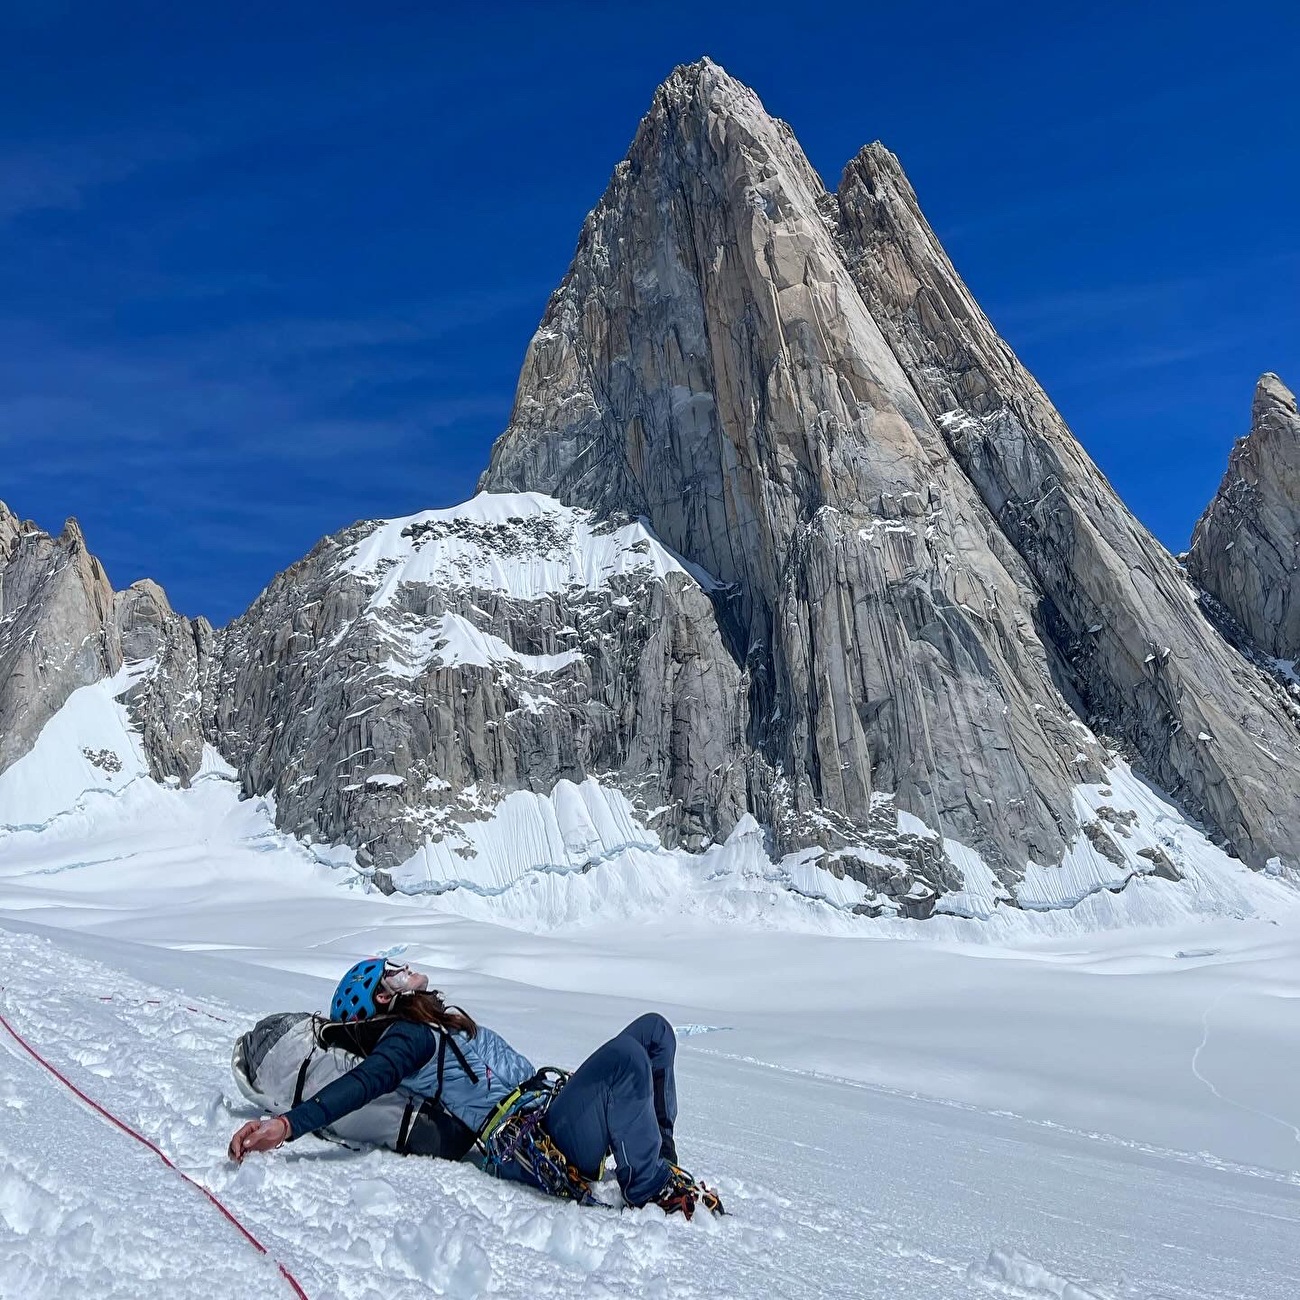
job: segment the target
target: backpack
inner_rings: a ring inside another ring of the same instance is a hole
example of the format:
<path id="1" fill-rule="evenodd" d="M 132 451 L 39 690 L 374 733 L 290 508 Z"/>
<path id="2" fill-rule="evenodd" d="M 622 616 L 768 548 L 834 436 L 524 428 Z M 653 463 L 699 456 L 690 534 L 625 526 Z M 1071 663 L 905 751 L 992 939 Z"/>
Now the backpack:
<path id="1" fill-rule="evenodd" d="M 283 1114 L 353 1068 L 373 1050 L 391 1022 L 330 1022 L 309 1013 L 281 1013 L 265 1018 L 235 1041 L 231 1068 L 241 1093 L 252 1103 L 275 1114 Z M 338 1119 L 330 1126 L 316 1131 L 318 1136 L 350 1146 L 383 1146 L 402 1154 L 420 1154 L 460 1161 L 474 1145 L 475 1133 L 434 1099 L 419 1097 L 399 1088 Z"/>

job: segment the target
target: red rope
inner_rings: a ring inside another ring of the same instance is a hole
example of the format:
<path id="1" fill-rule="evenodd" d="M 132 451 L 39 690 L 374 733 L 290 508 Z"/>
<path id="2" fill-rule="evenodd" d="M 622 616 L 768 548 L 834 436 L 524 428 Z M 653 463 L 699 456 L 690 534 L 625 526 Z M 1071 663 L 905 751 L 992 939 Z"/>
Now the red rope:
<path id="1" fill-rule="evenodd" d="M 186 1010 L 192 1013 L 203 1015 L 209 1018 L 222 1023 L 231 1023 L 227 1019 L 201 1008 L 184 1004 L 180 1004 Z M 162 1006 L 163 1002 L 159 999 L 147 999 L 136 1003 L 140 1005 Z M 111 995 L 102 995 L 98 999 L 103 1002 L 112 1002 L 116 999 Z"/>
<path id="2" fill-rule="evenodd" d="M 243 1236 L 259 1252 L 272 1258 L 266 1246 L 261 1243 L 214 1193 L 180 1169 L 156 1144 L 114 1115 L 84 1092 L 32 1047 L 1 1013 L 0 1024 L 27 1053 L 83 1102 L 108 1121 L 152 1151 L 166 1166 L 203 1194 L 216 1208 Z M 274 1260 L 279 1270 L 299 1300 L 308 1300 L 307 1294 L 294 1276 L 282 1262 Z"/>

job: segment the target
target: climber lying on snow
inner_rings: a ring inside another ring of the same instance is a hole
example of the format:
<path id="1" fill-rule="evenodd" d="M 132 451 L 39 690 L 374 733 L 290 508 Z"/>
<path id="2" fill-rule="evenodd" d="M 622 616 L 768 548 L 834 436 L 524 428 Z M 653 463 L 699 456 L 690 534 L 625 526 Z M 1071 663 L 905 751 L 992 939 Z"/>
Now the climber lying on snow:
<path id="1" fill-rule="evenodd" d="M 329 1020 L 304 1014 L 269 1017 L 237 1042 L 233 1066 L 241 1090 L 252 1100 L 284 1114 L 243 1125 L 230 1140 L 229 1155 L 234 1162 L 322 1129 L 335 1138 L 389 1145 L 400 1152 L 472 1160 L 489 1173 L 584 1203 L 592 1203 L 591 1185 L 598 1180 L 607 1154 L 614 1153 L 619 1184 L 629 1206 L 652 1204 L 691 1217 L 697 1204 L 722 1214 L 718 1195 L 676 1165 L 674 1060 L 676 1041 L 672 1027 L 658 1014 L 644 1014 L 590 1055 L 572 1075 L 550 1068 L 539 1071 L 499 1036 L 429 989 L 427 976 L 373 957 L 351 967 L 335 991 Z"/>

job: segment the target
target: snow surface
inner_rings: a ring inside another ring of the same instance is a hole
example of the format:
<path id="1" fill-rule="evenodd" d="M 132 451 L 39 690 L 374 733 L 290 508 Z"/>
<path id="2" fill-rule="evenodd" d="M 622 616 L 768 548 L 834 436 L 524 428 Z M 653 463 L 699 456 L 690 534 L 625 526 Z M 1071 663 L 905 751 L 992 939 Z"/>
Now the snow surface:
<path id="1" fill-rule="evenodd" d="M 503 667 L 529 674 L 543 674 L 559 671 L 583 660 L 582 652 L 575 650 L 555 654 L 533 655 L 517 651 L 502 639 L 483 631 L 462 616 L 449 612 L 440 616 L 429 625 L 414 628 L 386 626 L 375 621 L 375 635 L 393 652 L 381 667 L 390 675 L 411 680 L 419 679 L 432 666 L 451 668 L 466 666 L 492 669 Z"/>
<path id="2" fill-rule="evenodd" d="M 852 918 L 843 898 L 796 893 L 819 873 L 800 858 L 773 864 L 753 823 L 697 859 L 666 853 L 616 796 L 587 781 L 505 820 L 534 826 L 535 842 L 510 866 L 508 837 L 485 822 L 463 871 L 478 885 L 415 897 L 378 895 L 341 854 L 311 851 L 275 830 L 269 801 L 244 799 L 216 754 L 190 789 L 165 788 L 144 776 L 114 682 L 77 692 L 28 757 L 0 777 L 0 1011 L 75 1083 L 158 1143 L 186 1172 L 222 1197 L 316 1297 L 397 1300 L 418 1296 L 888 1297 L 892 1300 L 1292 1300 L 1300 1291 L 1300 918 L 1294 884 L 1215 859 L 1186 824 L 1155 826 L 1163 801 L 1121 770 L 1083 799 L 1114 809 L 1135 842 L 1182 852 L 1183 884 L 1142 876 L 1064 912 L 994 908 L 985 920 L 945 915 L 925 924 Z M 487 1178 L 469 1167 L 304 1142 L 233 1168 L 223 1156 L 230 1133 L 249 1113 L 227 1067 L 232 1037 L 271 1010 L 323 1008 L 342 968 L 373 951 L 399 953 L 536 1060 L 573 1064 L 635 1014 L 653 1005 L 679 1025 L 682 1160 L 719 1186 L 731 1216 L 689 1223 L 647 1212 L 584 1211 Z M 287 1296 L 285 1282 L 200 1197 L 8 1043 L 0 1055 L 0 1296 Z M 557 929 L 522 929 L 529 906 L 568 919 Z M 81 750 L 117 753 L 124 772 L 110 779 Z M 988 883 L 969 859 L 966 894 L 978 902 Z M 1061 897 L 1085 883 L 1067 858 Z M 562 870 L 516 870 L 543 857 Z"/>
<path id="3" fill-rule="evenodd" d="M 535 655 L 518 652 L 503 640 L 481 630 L 459 615 L 450 613 L 442 615 L 436 625 L 436 634 L 440 644 L 435 656 L 444 667 L 469 665 L 487 668 L 502 664 L 512 665 L 530 673 L 545 673 L 559 670 L 581 661 L 583 657 L 581 651 L 573 650 L 555 654 Z"/>
<path id="4" fill-rule="evenodd" d="M 43 729 L 31 751 L 11 765 L 0 780 L 0 828 L 40 830 L 62 817 L 71 817 L 103 800 L 114 798 L 150 772 L 138 737 L 131 732 L 117 698 L 150 664 L 121 671 L 116 678 L 78 689 Z"/>
<path id="5" fill-rule="evenodd" d="M 565 506 L 550 497 L 537 493 L 507 494 L 482 493 L 459 506 L 381 522 L 339 563 L 341 571 L 379 580 L 370 605 L 373 610 L 389 604 L 400 585 L 425 583 L 445 589 L 467 588 L 499 591 L 514 599 L 530 601 L 577 586 L 600 590 L 622 576 L 665 578 L 670 573 L 682 574 L 707 590 L 718 585 L 705 571 L 664 547 L 642 520 L 613 529 L 599 523 L 589 511 Z"/>

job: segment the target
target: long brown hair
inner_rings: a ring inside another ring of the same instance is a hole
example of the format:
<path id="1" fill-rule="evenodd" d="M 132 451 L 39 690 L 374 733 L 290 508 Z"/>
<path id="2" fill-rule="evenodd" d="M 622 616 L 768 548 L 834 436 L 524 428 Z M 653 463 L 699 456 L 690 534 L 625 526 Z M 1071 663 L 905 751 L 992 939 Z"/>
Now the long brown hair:
<path id="1" fill-rule="evenodd" d="M 477 1033 L 477 1023 L 461 1008 L 448 1005 L 439 991 L 431 989 L 423 992 L 405 993 L 397 997 L 391 1005 L 390 1014 L 398 1018 L 431 1026 L 449 1032 L 462 1032 L 472 1039 Z"/>

